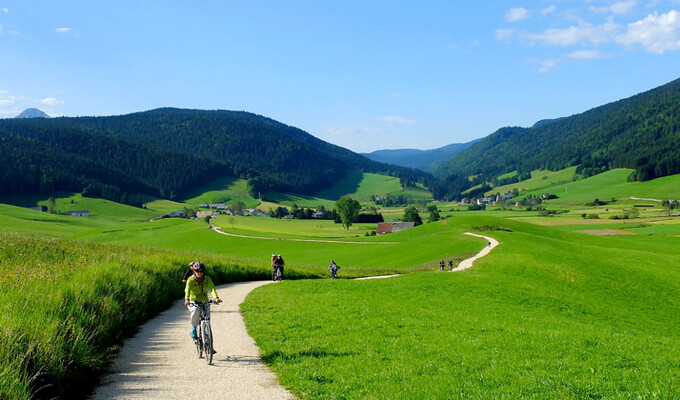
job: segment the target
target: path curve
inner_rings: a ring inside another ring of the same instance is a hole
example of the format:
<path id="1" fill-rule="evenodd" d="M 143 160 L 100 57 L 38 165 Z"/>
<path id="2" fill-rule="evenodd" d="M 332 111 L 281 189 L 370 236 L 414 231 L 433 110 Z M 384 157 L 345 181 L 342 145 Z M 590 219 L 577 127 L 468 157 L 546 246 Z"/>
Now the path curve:
<path id="1" fill-rule="evenodd" d="M 190 329 L 188 312 L 181 299 L 176 301 L 171 308 L 144 324 L 136 336 L 126 341 L 107 376 L 91 396 L 90 400 L 127 399 L 133 400 L 164 399 L 235 399 L 280 400 L 297 399 L 294 395 L 279 385 L 277 376 L 266 367 L 260 357 L 260 352 L 253 339 L 248 335 L 239 306 L 253 289 L 274 282 L 268 281 L 255 281 L 222 285 L 217 288 L 223 303 L 212 307 L 212 321 L 216 353 L 212 366 L 206 365 L 203 359 L 197 358 L 193 344 L 189 338 Z M 500 243 L 493 238 L 466 232 L 465 234 L 486 239 L 490 243 L 474 256 L 462 261 L 453 272 L 469 269 L 475 260 L 487 254 Z M 358 279 L 376 279 L 400 276 L 396 274 L 368 277 Z"/>
<path id="2" fill-rule="evenodd" d="M 456 272 L 468 269 L 473 266 L 474 261 L 489 254 L 492 249 L 496 247 L 499 243 L 496 239 L 487 236 L 471 233 L 466 231 L 464 234 L 477 237 L 486 239 L 489 244 L 474 256 L 470 258 L 464 260 L 460 262 L 458 266 L 449 272 Z"/>
<path id="3" fill-rule="evenodd" d="M 190 327 L 188 311 L 181 300 L 175 302 L 172 307 L 146 323 L 136 336 L 126 341 L 114 363 L 111 373 L 104 378 L 103 385 L 97 388 L 91 400 L 118 399 L 199 399 L 203 400 L 244 399 L 264 400 L 295 399 L 296 397 L 279 385 L 277 376 L 266 367 L 260 357 L 260 352 L 253 339 L 248 335 L 239 307 L 249 292 L 272 281 L 258 281 L 222 285 L 217 288 L 223 303 L 210 309 L 216 350 L 212 366 L 208 366 L 203 359 L 198 358 L 189 335 Z"/>

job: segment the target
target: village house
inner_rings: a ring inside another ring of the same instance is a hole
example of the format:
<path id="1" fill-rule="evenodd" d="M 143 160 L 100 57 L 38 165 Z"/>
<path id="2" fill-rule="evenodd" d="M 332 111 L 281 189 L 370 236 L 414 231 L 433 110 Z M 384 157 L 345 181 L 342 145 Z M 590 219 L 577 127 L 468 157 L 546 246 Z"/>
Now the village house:
<path id="1" fill-rule="evenodd" d="M 69 211 L 66 213 L 70 216 L 89 217 L 89 210 L 71 210 L 73 211 Z"/>
<path id="2" fill-rule="evenodd" d="M 257 209 L 253 209 L 250 213 L 251 216 L 262 217 L 273 217 L 273 214 L 269 212 L 265 212 L 261 210 Z"/>
<path id="3" fill-rule="evenodd" d="M 316 211 L 310 216 L 314 219 L 322 219 L 324 217 L 324 213 L 321 211 Z"/>
<path id="4" fill-rule="evenodd" d="M 415 222 L 384 222 L 382 223 L 378 223 L 376 230 L 376 234 L 394 233 L 415 227 Z"/>
<path id="5" fill-rule="evenodd" d="M 220 215 L 218 212 L 208 211 L 197 211 L 196 213 L 196 217 L 197 219 L 204 218 L 208 216 L 212 217 L 216 217 Z"/>

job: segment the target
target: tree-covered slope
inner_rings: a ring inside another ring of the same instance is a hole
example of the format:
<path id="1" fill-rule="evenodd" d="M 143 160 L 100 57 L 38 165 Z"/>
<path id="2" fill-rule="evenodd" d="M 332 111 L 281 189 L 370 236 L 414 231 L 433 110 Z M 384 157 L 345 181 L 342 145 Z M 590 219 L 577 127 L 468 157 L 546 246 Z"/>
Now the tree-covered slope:
<path id="1" fill-rule="evenodd" d="M 540 122 L 531 128 L 502 128 L 458 155 L 440 167 L 436 174 L 440 176 L 482 174 L 489 177 L 514 170 L 525 173 L 538 168 L 556 170 L 580 164 L 587 174 L 620 167 L 635 169 L 634 178 L 638 180 L 647 180 L 680 172 L 680 133 L 678 129 L 680 122 L 680 80 L 676 80 L 658 88 L 569 117 Z"/>
<path id="2" fill-rule="evenodd" d="M 189 190 L 218 175 L 248 178 L 263 191 L 274 189 L 303 193 L 311 193 L 330 186 L 345 175 L 348 168 L 385 173 L 419 181 L 430 178 L 427 174 L 407 169 L 374 162 L 360 155 L 317 139 L 303 131 L 264 117 L 245 112 L 189 110 L 166 108 L 120 116 L 14 120 L 0 120 L 0 151 L 6 161 L 0 171 L 0 190 L 7 193 L 30 193 L 61 189 L 79 191 L 92 182 L 115 186 L 121 190 L 138 189 L 142 192 L 169 198 Z M 6 165 L 19 165 L 31 173 L 12 172 Z M 22 184 L 12 189 L 10 182 L 17 180 Z M 27 139 L 31 145 L 23 147 L 19 143 Z M 74 160 L 73 165 L 55 160 Z M 115 180 L 108 171 L 117 173 Z"/>

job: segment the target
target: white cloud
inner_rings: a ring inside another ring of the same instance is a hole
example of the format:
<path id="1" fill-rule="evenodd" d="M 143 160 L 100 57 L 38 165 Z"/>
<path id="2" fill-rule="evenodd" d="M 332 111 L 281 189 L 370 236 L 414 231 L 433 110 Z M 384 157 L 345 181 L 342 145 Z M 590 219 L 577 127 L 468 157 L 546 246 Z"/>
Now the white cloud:
<path id="1" fill-rule="evenodd" d="M 416 122 L 413 120 L 397 116 L 383 116 L 378 118 L 379 121 L 382 121 L 390 123 L 406 125 L 410 125 Z"/>
<path id="2" fill-rule="evenodd" d="M 617 38 L 618 42 L 626 46 L 641 45 L 646 51 L 662 54 L 667 51 L 680 50 L 680 12 L 673 10 L 665 14 L 660 14 L 656 13 L 648 16 L 642 20 L 628 24 L 626 33 Z"/>
<path id="3" fill-rule="evenodd" d="M 622 27 L 610 20 L 600 26 L 594 26 L 586 22 L 582 22 L 577 26 L 572 26 L 564 29 L 552 28 L 540 33 L 533 33 L 523 32 L 522 37 L 531 45 L 539 44 L 549 46 L 571 46 L 579 44 L 588 44 L 597 45 L 611 42 L 619 29 Z"/>
<path id="4" fill-rule="evenodd" d="M 505 17 L 506 21 L 511 22 L 517 22 L 526 19 L 529 15 L 529 13 L 527 9 L 523 8 L 519 7 L 521 8 L 513 8 L 506 12 Z"/>
<path id="5" fill-rule="evenodd" d="M 545 16 L 555 11 L 556 7 L 555 5 L 551 5 L 541 10 L 541 15 Z"/>
<path id="6" fill-rule="evenodd" d="M 64 101 L 62 101 L 52 97 L 48 97 L 50 98 L 45 98 L 40 100 L 40 104 L 41 103 L 48 106 L 55 106 L 64 104 Z"/>
<path id="7" fill-rule="evenodd" d="M 9 91 L 4 90 L 0 90 L 0 107 L 5 107 L 13 105 L 16 101 L 16 97 L 12 95 Z"/>
<path id="8" fill-rule="evenodd" d="M 401 95 L 403 94 L 399 93 L 394 92 L 396 93 L 392 93 L 391 92 L 390 97 L 395 98 L 403 96 Z"/>
<path id="9" fill-rule="evenodd" d="M 507 40 L 514 34 L 515 30 L 513 29 L 497 29 L 496 32 L 496 39 L 499 41 L 505 41 Z"/>
<path id="10" fill-rule="evenodd" d="M 73 31 L 73 29 L 69 27 L 60 27 L 55 29 L 55 32 L 62 34 L 64 33 L 68 33 Z"/>
<path id="11" fill-rule="evenodd" d="M 1 10 L 0 8 L 0 11 L 6 14 L 10 11 L 6 8 L 2 8 Z"/>
<path id="12" fill-rule="evenodd" d="M 628 0 L 624 1 L 620 1 L 609 6 L 602 7 L 590 6 L 589 10 L 596 13 L 609 13 L 618 15 L 627 13 L 635 7 L 637 2 L 634 0 Z"/>
<path id="13" fill-rule="evenodd" d="M 539 69 L 539 73 L 544 73 L 556 67 L 558 63 L 559 59 L 550 59 L 546 60 L 543 60 Z"/>
<path id="14" fill-rule="evenodd" d="M 597 50 L 580 50 L 582 51 L 577 51 L 567 54 L 566 57 L 574 59 L 598 59 L 606 57 L 599 51 Z"/>

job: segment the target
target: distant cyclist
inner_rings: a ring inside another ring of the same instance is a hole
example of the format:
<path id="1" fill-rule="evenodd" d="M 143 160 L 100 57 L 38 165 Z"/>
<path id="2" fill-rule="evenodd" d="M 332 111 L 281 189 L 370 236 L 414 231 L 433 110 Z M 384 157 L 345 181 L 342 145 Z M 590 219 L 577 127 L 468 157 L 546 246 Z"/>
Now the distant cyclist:
<path id="1" fill-rule="evenodd" d="M 337 271 L 341 268 L 333 261 L 335 260 L 331 260 L 331 262 L 329 266 L 330 274 L 330 278 L 333 279 L 337 278 Z"/>
<path id="2" fill-rule="evenodd" d="M 273 257 L 273 279 L 275 279 L 277 270 L 280 271 L 281 281 L 283 278 L 285 262 L 280 254 L 277 254 L 275 260 Z"/>
<path id="3" fill-rule="evenodd" d="M 199 261 L 195 261 L 193 269 L 193 276 L 189 277 L 186 283 L 185 292 L 185 304 L 191 313 L 191 323 L 192 327 L 191 334 L 192 339 L 197 339 L 197 334 L 196 330 L 200 320 L 201 308 L 195 303 L 203 302 L 207 303 L 209 300 L 208 295 L 209 291 L 217 304 L 223 302 L 219 297 L 211 278 L 205 275 L 205 265 Z M 205 312 L 208 318 L 210 314 L 210 308 L 209 304 L 205 304 Z"/>

